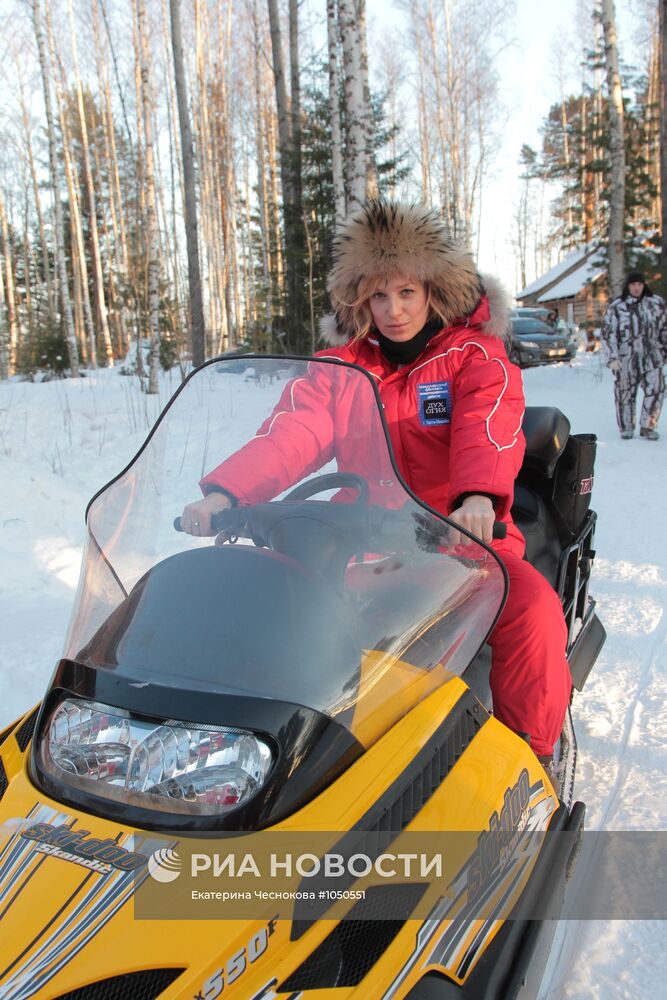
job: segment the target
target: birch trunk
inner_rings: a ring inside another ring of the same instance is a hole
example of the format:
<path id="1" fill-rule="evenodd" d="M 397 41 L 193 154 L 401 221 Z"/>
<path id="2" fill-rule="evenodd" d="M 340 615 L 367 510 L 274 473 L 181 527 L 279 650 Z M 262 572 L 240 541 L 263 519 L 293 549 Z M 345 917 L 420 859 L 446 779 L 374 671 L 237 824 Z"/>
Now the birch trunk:
<path id="1" fill-rule="evenodd" d="M 663 288 L 667 288 L 667 0 L 659 0 L 659 37 L 660 59 L 660 187 L 661 195 L 661 251 L 660 264 Z"/>
<path id="2" fill-rule="evenodd" d="M 56 305 L 48 246 L 41 203 L 37 173 L 35 165 L 28 107 L 25 97 L 24 84 L 19 60 L 17 58 L 17 72 L 19 80 L 19 95 L 26 156 L 31 179 L 35 211 L 37 218 L 40 240 L 41 265 L 47 292 L 47 304 L 49 320 L 54 329 L 56 322 Z"/>
<path id="3" fill-rule="evenodd" d="M 170 6 L 174 75 L 180 129 L 184 195 L 184 213 L 187 251 L 190 324 L 193 365 L 197 366 L 203 364 L 205 357 L 205 330 L 199 255 L 197 210 L 195 186 L 195 169 L 192 133 L 190 121 L 187 87 L 184 66 L 180 11 L 180 0 L 170 0 Z"/>
<path id="4" fill-rule="evenodd" d="M 327 0 L 327 31 L 329 94 L 331 121 L 332 161 L 335 214 L 336 221 L 340 222 L 345 218 L 346 212 L 345 184 L 343 166 L 342 138 L 340 104 L 339 36 L 338 23 L 337 0 Z"/>
<path id="5" fill-rule="evenodd" d="M 9 362 L 9 329 L 5 298 L 3 270 L 0 266 L 0 381 L 7 381 L 10 373 Z"/>
<path id="6" fill-rule="evenodd" d="M 463 178 L 461 160 L 462 153 L 459 115 L 461 110 L 460 99 L 461 98 L 459 81 L 455 71 L 451 29 L 448 0 L 442 0 L 445 19 L 446 71 L 446 88 L 448 115 L 447 129 L 451 184 L 451 218 L 450 222 L 453 234 L 460 238 L 468 239 L 470 235 L 466 232 L 465 209 L 460 203 L 464 201 L 463 190 Z"/>
<path id="7" fill-rule="evenodd" d="M 661 185 L 660 127 L 664 116 L 661 107 L 661 90 L 663 84 L 660 61 L 661 53 L 660 48 L 659 27 L 658 23 L 658 33 L 653 42 L 649 61 L 648 76 L 647 106 L 649 111 L 651 127 L 647 128 L 644 146 L 644 157 L 653 190 L 651 201 L 651 218 L 660 219 L 661 213 L 661 201 L 660 197 Z"/>
<path id="8" fill-rule="evenodd" d="M 88 203 L 91 259 L 94 300 L 102 343 L 108 367 L 113 367 L 114 362 L 112 345 L 109 328 L 105 293 L 101 262 L 97 216 L 96 196 L 91 168 L 87 125 L 80 72 L 78 62 L 78 55 L 73 13 L 72 0 L 68 0 L 73 65 L 76 82 L 77 104 L 81 132 L 84 179 Z"/>
<path id="9" fill-rule="evenodd" d="M 114 326 L 118 356 L 125 357 L 130 346 L 130 338 L 128 334 L 128 312 L 126 300 L 118 294 L 119 275 L 125 283 L 129 282 L 128 274 L 129 264 L 124 205 L 121 190 L 116 141 L 116 128 L 112 110 L 107 51 L 102 42 L 99 22 L 100 0 L 92 2 L 92 21 L 98 86 L 102 107 L 102 120 L 104 140 L 104 160 L 107 168 L 109 213 L 111 225 L 107 246 L 109 265 L 109 310 Z"/>
<path id="10" fill-rule="evenodd" d="M 280 294 L 284 293 L 284 283 L 285 263 L 283 254 L 279 216 L 278 163 L 279 157 L 277 131 L 277 116 L 273 114 L 267 101 L 265 108 L 265 125 L 267 140 L 269 180 L 270 199 L 269 204 L 269 213 L 271 221 L 271 228 L 275 259 L 275 272 L 276 278 L 275 287 L 279 294 L 276 298 L 276 304 Z"/>
<path id="11" fill-rule="evenodd" d="M 278 116 L 279 156 L 282 191 L 285 244 L 287 300 L 284 309 L 286 329 L 285 347 L 297 353 L 304 348 L 304 327 L 303 323 L 304 303 L 303 271 L 304 263 L 304 232 L 301 197 L 300 144 L 300 121 L 295 133 L 295 120 L 288 103 L 283 65 L 282 43 L 277 0 L 268 0 L 273 72 Z M 297 113 L 300 105 L 299 86 L 297 5 L 290 0 L 290 32 L 291 80 L 295 89 L 291 100 L 296 101 Z"/>
<path id="12" fill-rule="evenodd" d="M 564 157 L 566 174 L 569 178 L 571 167 L 571 161 L 569 144 L 568 125 L 567 112 L 564 98 L 562 96 L 561 101 L 561 125 L 563 132 L 563 139 Z M 572 233 L 573 227 L 573 219 L 571 198 L 568 193 L 567 200 L 567 219 L 568 231 Z"/>
<path id="13" fill-rule="evenodd" d="M 294 209 L 301 214 L 302 194 L 302 159 L 300 73 L 299 48 L 299 23 L 298 14 L 299 0 L 289 0 L 289 38 L 290 60 L 290 93 L 291 101 L 290 128 L 291 166 Z"/>
<path id="14" fill-rule="evenodd" d="M 366 197 L 376 198 L 379 192 L 377 171 L 373 150 L 374 128 L 369 77 L 367 42 L 366 15 L 366 0 L 355 0 L 357 29 L 359 36 L 363 93 L 363 117 L 365 140 L 366 178 Z"/>
<path id="15" fill-rule="evenodd" d="M 37 273 L 39 267 L 31 241 L 30 232 L 30 218 L 29 187 L 26 180 L 24 191 L 25 199 L 23 217 L 23 268 L 25 277 L 23 298 L 26 318 L 25 337 L 28 343 L 33 342 L 35 335 L 36 320 L 38 311 L 33 305 L 33 297 L 32 282 L 30 276 Z"/>
<path id="16" fill-rule="evenodd" d="M 273 278 L 273 264 L 271 248 L 271 236 L 272 228 L 270 223 L 266 157 L 265 115 L 262 111 L 265 107 L 264 90 L 262 83 L 262 68 L 261 37 L 258 19 L 257 4 L 255 0 L 252 12 L 253 19 L 254 61 L 254 82 L 255 86 L 254 101 L 255 146 L 257 169 L 257 192 L 260 224 L 259 229 L 261 263 L 267 303 L 267 324 L 270 330 L 272 320 L 274 299 Z"/>
<path id="17" fill-rule="evenodd" d="M 208 34 L 206 5 L 200 0 L 195 0 L 195 40 L 197 95 L 197 157 L 200 167 L 203 242 L 206 249 L 206 261 L 209 315 L 207 326 L 211 333 L 213 351 L 218 352 L 224 349 L 228 339 L 227 316 L 224 304 L 222 242 L 219 235 L 216 214 L 215 182 L 212 161 L 213 142 L 209 119 L 209 98 L 207 86 L 207 58 L 205 48 L 205 38 Z"/>
<path id="18" fill-rule="evenodd" d="M 605 61 L 607 77 L 611 156 L 611 190 L 608 244 L 609 276 L 610 293 L 614 296 L 619 294 L 623 286 L 625 272 L 624 249 L 625 195 L 625 169 L 624 114 L 621 83 L 619 70 L 614 5 L 613 0 L 602 0 L 602 14 L 605 48 Z"/>
<path id="19" fill-rule="evenodd" d="M 444 115 L 445 102 L 437 48 L 438 36 L 436 30 L 432 0 L 429 0 L 426 22 L 428 33 L 432 63 L 431 71 L 433 75 L 436 101 L 436 115 L 437 129 L 440 147 L 441 165 L 440 199 L 442 204 L 444 220 L 448 228 L 452 229 L 452 207 L 451 202 L 447 130 Z"/>
<path id="20" fill-rule="evenodd" d="M 277 111 L 278 115 L 278 128 L 280 159 L 281 182 L 283 191 L 284 204 L 291 205 L 294 199 L 290 166 L 291 140 L 290 118 L 283 63 L 282 42 L 277 0 L 268 0 L 272 58 Z"/>
<path id="21" fill-rule="evenodd" d="M 84 243 L 80 205 L 80 190 L 71 155 L 71 138 L 64 94 L 65 85 L 63 68 L 56 51 L 49 8 L 47 8 L 47 28 L 49 53 L 54 72 L 55 97 L 60 123 L 62 142 L 62 160 L 69 200 L 72 273 L 72 286 L 74 297 L 74 320 L 82 361 L 94 368 L 97 367 L 97 358 L 95 329 L 90 301 L 88 269 Z"/>
<path id="22" fill-rule="evenodd" d="M 9 229 L 2 196 L 0 194 L 0 236 L 2 253 L 4 260 L 4 296 L 7 321 L 7 333 L 6 337 L 7 351 L 7 371 L 9 375 L 14 374 L 15 370 L 19 332 L 18 325 L 18 315 L 16 305 L 16 292 Z"/>
<path id="23" fill-rule="evenodd" d="M 430 131 L 427 113 L 424 59 L 420 33 L 415 29 L 414 36 L 417 56 L 418 74 L 418 112 L 421 171 L 421 197 L 428 204 L 432 204 L 433 200 L 431 172 L 431 158 Z"/>
<path id="24" fill-rule="evenodd" d="M 144 174 L 146 205 L 146 237 L 149 349 L 149 375 L 147 389 L 148 394 L 158 394 L 159 342 L 159 242 L 157 205 L 152 126 L 152 99 L 150 73 L 147 17 L 145 0 L 137 0 L 137 33 L 139 48 L 140 70 L 140 95 L 143 124 L 144 154 Z"/>
<path id="25" fill-rule="evenodd" d="M 339 20 L 343 54 L 344 70 L 344 87 L 346 106 L 346 172 L 348 203 L 348 210 L 354 210 L 365 202 L 367 194 L 366 117 L 366 109 L 364 103 L 364 81 L 362 61 L 362 51 L 355 0 L 339 0 Z"/>
<path id="26" fill-rule="evenodd" d="M 38 52 L 44 97 L 48 139 L 50 177 L 54 200 L 54 212 L 56 236 L 56 253 L 60 290 L 60 297 L 71 376 L 79 377 L 79 365 L 78 350 L 74 328 L 68 284 L 68 279 L 65 255 L 65 243 L 57 159 L 57 146 L 52 111 L 50 85 L 45 41 L 40 9 L 39 0 L 32 0 L 33 22 Z"/>
<path id="27" fill-rule="evenodd" d="M 249 243 L 249 237 L 251 230 L 251 217 L 250 208 L 252 197 L 247 139 L 243 139 L 242 147 L 244 224 L 241 229 L 243 299 L 245 304 L 245 316 L 246 330 L 250 324 L 253 329 L 252 343 L 254 350 L 258 346 L 256 342 L 257 298 L 252 253 L 252 249 Z"/>

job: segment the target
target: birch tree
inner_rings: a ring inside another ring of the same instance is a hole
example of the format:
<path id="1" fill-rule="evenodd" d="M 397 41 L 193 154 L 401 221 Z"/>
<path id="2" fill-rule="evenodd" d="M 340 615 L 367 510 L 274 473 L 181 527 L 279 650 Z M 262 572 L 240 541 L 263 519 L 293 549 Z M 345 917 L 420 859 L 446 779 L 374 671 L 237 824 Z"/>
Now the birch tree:
<path id="1" fill-rule="evenodd" d="M 82 161 L 84 176 L 84 182 L 88 203 L 91 264 L 96 315 L 107 365 L 113 367 L 114 361 L 108 320 L 106 300 L 102 271 L 97 216 L 96 194 L 91 167 L 87 126 L 80 70 L 78 60 L 78 52 L 72 0 L 68 0 L 73 66 L 74 71 L 78 113 L 82 144 Z"/>
<path id="2" fill-rule="evenodd" d="M 342 45 L 344 69 L 344 84 L 346 119 L 346 184 L 348 201 L 347 208 L 352 211 L 366 201 L 368 187 L 367 134 L 367 110 L 365 103 L 364 80 L 359 16 L 357 6 L 366 0 L 338 0 L 340 30 Z"/>
<path id="3" fill-rule="evenodd" d="M 170 6 L 174 75 L 180 127 L 184 198 L 184 210 L 188 268 L 189 308 L 193 365 L 197 366 L 203 364 L 205 357 L 205 329 L 199 255 L 194 153 L 186 80 L 184 66 L 180 8 L 180 0 L 170 0 Z"/>
<path id="4" fill-rule="evenodd" d="M 660 263 L 663 288 L 667 289 L 667 0 L 659 0 L 659 15 L 660 89 L 659 101 L 660 113 L 660 180 L 661 202 L 661 254 Z"/>
<path id="5" fill-rule="evenodd" d="M 140 98 L 143 126 L 145 203 L 146 207 L 146 242 L 149 354 L 149 373 L 147 392 L 155 395 L 158 391 L 159 341 L 159 237 L 152 125 L 153 115 L 150 70 L 147 17 L 145 0 L 137 0 L 136 12 L 137 20 L 137 35 L 139 50 Z"/>
<path id="6" fill-rule="evenodd" d="M 49 320 L 55 328 L 56 314 L 56 307 L 48 245 L 46 235 L 45 223 L 41 203 L 38 178 L 34 155 L 30 117 L 25 91 L 25 84 L 22 71 L 21 61 L 17 54 L 15 61 L 19 84 L 19 97 L 24 140 L 24 145 L 32 186 L 33 199 L 38 225 L 40 244 L 41 263 L 47 294 L 47 307 Z"/>
<path id="7" fill-rule="evenodd" d="M 409 0 L 401 0 L 410 22 L 413 48 L 417 55 L 415 79 L 417 90 L 416 105 L 422 152 L 422 197 L 439 201 L 443 219 L 452 233 L 467 244 L 474 242 L 475 220 L 479 215 L 484 179 L 492 161 L 498 108 L 498 65 L 504 53 L 508 3 L 504 0 L 480 0 L 474 7 L 464 0 Z"/>
<path id="8" fill-rule="evenodd" d="M 346 212 L 345 182 L 344 178 L 340 98 L 339 28 L 338 19 L 337 0 L 327 0 L 327 36 L 329 97 L 331 113 L 331 151 L 336 222 L 340 222 L 345 218 Z"/>
<path id="9" fill-rule="evenodd" d="M 9 329 L 6 308 L 4 285 L 3 268 L 0 266 L 0 381 L 4 381 L 8 380 L 10 372 L 9 367 Z"/>
<path id="10" fill-rule="evenodd" d="M 69 290 L 67 268 L 65 256 L 65 242 L 59 179 L 56 136 L 52 110 L 49 71 L 43 25 L 39 0 L 32 0 L 33 25 L 36 39 L 46 114 L 49 155 L 49 168 L 51 185 L 53 193 L 56 243 L 56 263 L 59 279 L 59 288 L 61 308 L 68 354 L 69 365 L 72 376 L 79 377 L 79 364 L 78 349 L 74 327 Z"/>
<path id="11" fill-rule="evenodd" d="M 623 287 L 625 271 L 624 247 L 625 199 L 625 144 L 623 99 L 619 68 L 614 4 L 612 0 L 602 0 L 602 20 L 604 36 L 605 60 L 607 79 L 611 157 L 609 231 L 608 238 L 608 267 L 610 291 L 613 297 L 618 295 Z"/>
<path id="12" fill-rule="evenodd" d="M 286 89 L 281 31 L 277 0 L 268 0 L 272 59 L 278 120 L 280 170 L 284 216 L 287 293 L 286 318 L 287 346 L 292 350 L 300 350 L 303 345 L 304 280 L 303 275 L 305 241 L 301 201 L 300 150 L 297 146 L 300 134 L 300 126 L 296 136 Z M 290 3 L 290 26 L 291 80 L 296 89 L 291 99 L 298 101 L 298 8 L 295 2 Z"/>
<path id="13" fill-rule="evenodd" d="M 6 318 L 6 329 L 0 349 L 3 353 L 2 370 L 6 368 L 7 374 L 14 374 L 19 333 L 15 283 L 11 244 L 9 236 L 9 228 L 2 195 L 0 195 L 0 248 L 3 257 L 4 281 L 3 295 Z"/>

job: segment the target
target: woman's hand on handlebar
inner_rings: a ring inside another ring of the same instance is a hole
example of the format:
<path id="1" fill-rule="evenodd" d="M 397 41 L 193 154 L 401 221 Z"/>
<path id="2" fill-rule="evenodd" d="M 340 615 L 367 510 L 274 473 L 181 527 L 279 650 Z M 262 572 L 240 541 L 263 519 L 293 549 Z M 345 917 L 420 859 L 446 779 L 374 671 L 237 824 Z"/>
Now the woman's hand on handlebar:
<path id="1" fill-rule="evenodd" d="M 186 506 L 181 516 L 181 524 L 182 530 L 189 534 L 203 537 L 216 535 L 218 533 L 211 525 L 212 516 L 232 506 L 229 497 L 222 493 L 212 492 L 202 499 Z"/>
<path id="2" fill-rule="evenodd" d="M 472 495 L 465 498 L 461 506 L 449 514 L 449 520 L 458 524 L 485 542 L 490 543 L 493 537 L 493 528 L 495 520 L 495 515 L 492 502 L 487 496 L 479 495 Z M 470 544 L 471 540 L 466 535 L 461 535 L 457 532 L 451 532 L 450 544 Z"/>

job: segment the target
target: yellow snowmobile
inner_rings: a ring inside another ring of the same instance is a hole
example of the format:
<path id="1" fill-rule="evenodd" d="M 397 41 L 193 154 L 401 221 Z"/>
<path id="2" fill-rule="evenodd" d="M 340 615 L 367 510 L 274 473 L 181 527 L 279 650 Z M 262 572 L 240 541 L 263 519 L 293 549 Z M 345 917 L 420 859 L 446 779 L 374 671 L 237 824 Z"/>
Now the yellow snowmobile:
<path id="1" fill-rule="evenodd" d="M 463 545 L 446 520 L 410 494 L 395 466 L 377 392 L 367 372 L 335 361 L 263 357 L 215 361 L 193 372 L 172 399 L 134 461 L 90 501 L 80 583 L 63 653 L 41 704 L 0 733 L 0 999 L 151 1000 L 407 998 L 411 1000 L 534 997 L 542 976 L 585 808 L 571 801 L 576 747 L 569 715 L 557 758 L 558 794 L 526 742 L 492 716 L 483 646 L 506 598 L 506 575 L 493 550 L 470 536 Z M 569 658 L 576 687 L 581 687 L 605 638 L 588 592 L 595 516 L 588 508 L 593 469 L 583 467 L 593 442 L 573 439 L 562 413 L 546 408 L 526 411 L 527 456 L 513 513 L 528 542 L 528 555 L 559 591 L 570 630 Z M 174 532 L 174 516 L 190 501 L 201 474 L 252 439 L 261 420 L 278 413 L 296 379 L 314 379 L 352 398 L 356 418 L 345 428 L 374 467 L 338 470 L 334 459 L 281 497 L 219 514 L 220 544 Z"/>

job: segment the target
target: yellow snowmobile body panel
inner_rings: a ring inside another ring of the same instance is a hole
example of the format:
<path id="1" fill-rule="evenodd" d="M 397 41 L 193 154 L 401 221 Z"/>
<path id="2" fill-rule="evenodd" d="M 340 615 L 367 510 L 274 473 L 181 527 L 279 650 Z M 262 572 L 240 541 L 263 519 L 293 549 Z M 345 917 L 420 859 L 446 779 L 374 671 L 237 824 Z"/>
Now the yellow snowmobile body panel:
<path id="1" fill-rule="evenodd" d="M 120 997 L 157 996 L 166 1000 L 211 1000 L 220 995 L 241 1000 L 275 997 L 404 997 L 429 968 L 445 973 L 452 982 L 464 983 L 503 923 L 493 917 L 499 898 L 518 898 L 532 870 L 534 857 L 503 878 L 502 865 L 493 873 L 498 883 L 480 917 L 460 918 L 480 880 L 478 834 L 493 832 L 511 796 L 528 789 L 528 801 L 521 810 L 523 827 L 545 830 L 558 805 L 542 769 L 527 745 L 474 703 L 480 722 L 474 737 L 407 827 L 409 832 L 468 831 L 469 857 L 455 857 L 444 880 L 427 887 L 421 905 L 432 913 L 431 919 L 406 919 L 389 945 L 355 985 L 333 989 L 293 989 L 288 984 L 335 928 L 347 902 L 295 935 L 291 901 L 266 902 L 266 915 L 255 919 L 181 919 L 171 911 L 168 919 L 136 919 L 134 897 L 148 873 L 128 866 L 142 832 L 66 807 L 35 789 L 28 773 L 28 745 L 21 733 L 32 717 L 28 716 L 1 734 L 0 759 L 0 995 L 5 1000 L 33 997 L 52 1000 L 89 986 L 83 997 L 95 997 L 94 986 L 119 977 Z M 325 791 L 273 830 L 288 833 L 352 830 L 413 763 L 464 698 L 474 702 L 462 680 L 452 677 L 400 720 Z M 78 832 L 79 855 L 67 852 L 67 842 L 48 843 L 51 830 Z M 150 979 L 154 993 L 141 993 Z"/>

